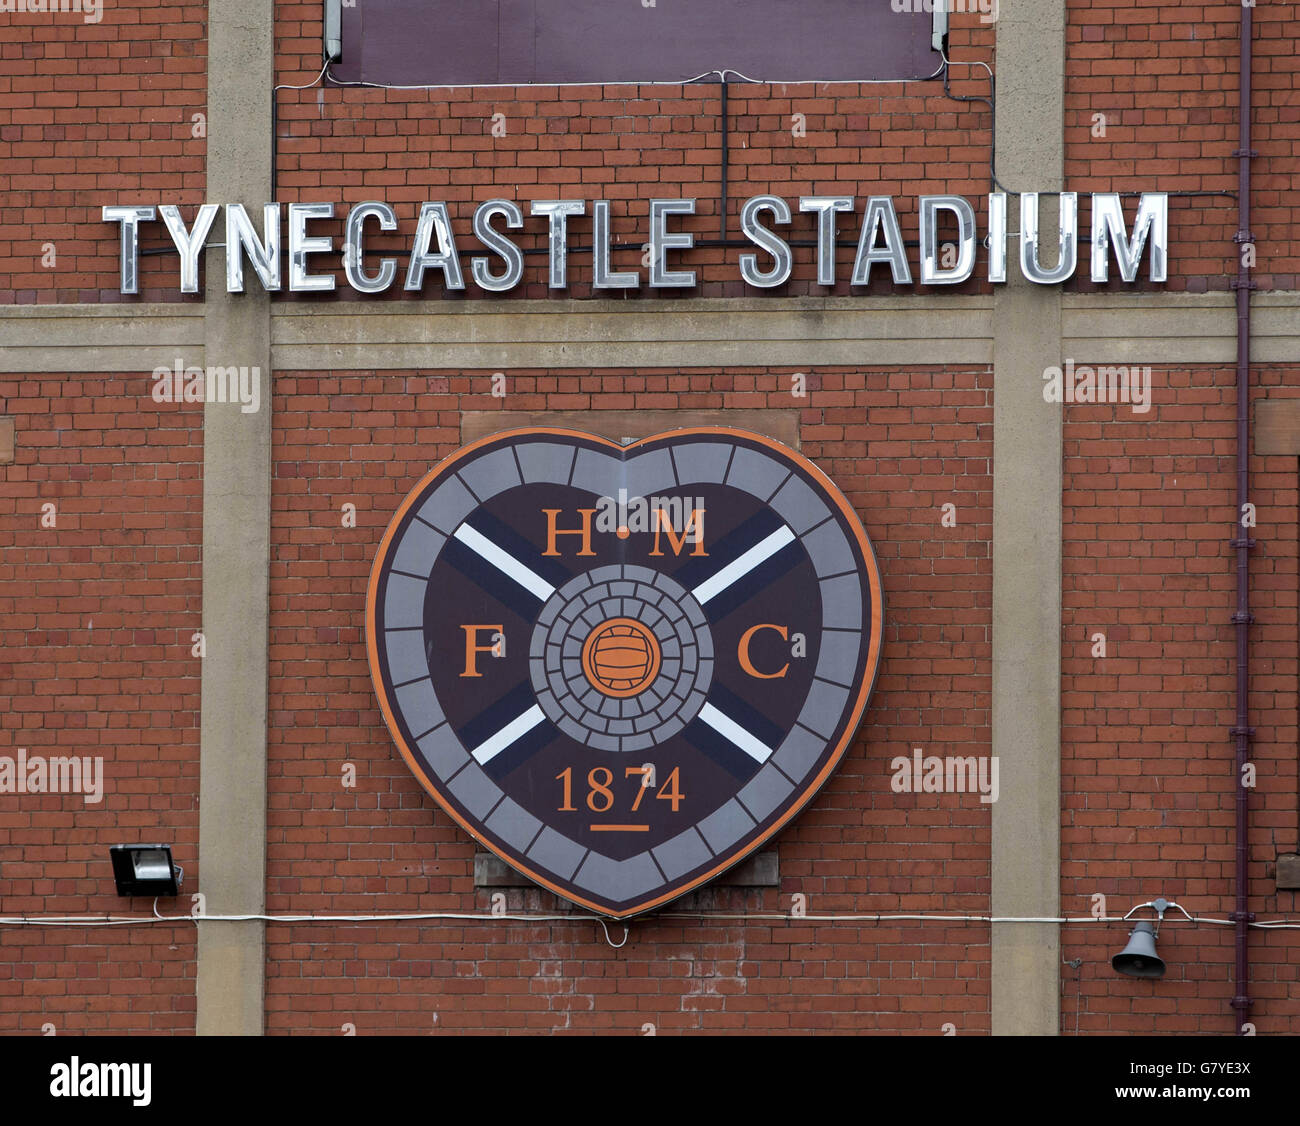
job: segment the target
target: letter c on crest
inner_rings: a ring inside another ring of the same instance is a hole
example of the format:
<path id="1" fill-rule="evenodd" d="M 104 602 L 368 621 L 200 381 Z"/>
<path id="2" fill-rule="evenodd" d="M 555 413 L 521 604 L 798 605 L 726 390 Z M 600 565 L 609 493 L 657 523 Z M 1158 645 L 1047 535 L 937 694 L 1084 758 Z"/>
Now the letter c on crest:
<path id="1" fill-rule="evenodd" d="M 743 670 L 751 677 L 761 679 L 776 679 L 785 677 L 789 667 L 788 661 L 779 671 L 772 673 L 762 673 L 753 664 L 749 654 L 749 648 L 752 638 L 758 631 L 766 629 L 775 630 L 783 640 L 788 640 L 788 627 L 767 623 L 760 623 L 747 630 L 742 636 L 738 645 L 737 656 Z"/>

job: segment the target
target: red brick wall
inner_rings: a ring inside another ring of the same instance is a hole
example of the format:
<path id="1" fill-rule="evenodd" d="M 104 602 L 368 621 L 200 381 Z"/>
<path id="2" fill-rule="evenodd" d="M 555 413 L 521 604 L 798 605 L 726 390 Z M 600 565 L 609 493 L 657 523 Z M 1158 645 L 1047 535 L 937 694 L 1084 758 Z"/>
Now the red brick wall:
<path id="1" fill-rule="evenodd" d="M 104 753 L 109 785 L 98 807 L 72 796 L 0 798 L 0 913 L 148 912 L 112 896 L 107 846 L 156 834 L 174 842 L 196 887 L 199 670 L 189 639 L 200 628 L 201 408 L 153 405 L 143 375 L 0 376 L 0 414 L 18 417 L 18 462 L 0 473 L 0 752 Z M 511 372 L 509 409 L 801 407 L 803 449 L 849 493 L 874 540 L 890 597 L 886 655 L 873 703 L 855 747 L 821 796 L 780 838 L 781 888 L 697 892 L 693 909 L 784 912 L 801 892 L 811 913 L 986 913 L 990 907 L 988 814 L 961 796 L 892 794 L 889 761 L 919 745 L 932 754 L 989 754 L 991 374 L 921 367 L 814 371 L 808 400 L 791 400 L 785 371 Z M 1164 892 L 1215 918 L 1232 909 L 1232 560 L 1226 546 L 1234 503 L 1231 371 L 1158 371 L 1155 409 L 1145 417 L 1101 407 L 1066 407 L 1062 909 L 1082 916 L 1100 891 L 1113 911 Z M 490 892 L 472 887 L 473 844 L 431 803 L 396 755 L 374 705 L 360 629 L 365 578 L 388 515 L 421 473 L 459 445 L 459 411 L 497 408 L 483 372 L 277 373 L 275 402 L 268 909 L 274 912 L 486 911 Z M 817 1029 L 980 1032 L 989 1029 L 987 929 L 979 926 L 635 921 L 627 947 L 613 952 L 590 923 L 274 924 L 268 928 L 268 1027 L 276 1032 L 553 1029 Z M 447 198 L 463 237 L 474 204 L 492 196 L 611 198 L 617 239 L 643 241 L 650 196 L 698 196 L 697 236 L 717 235 L 719 89 L 708 86 L 431 91 L 281 90 L 279 199 L 393 202 L 404 230 L 372 250 L 404 250 L 420 200 Z M 206 98 L 204 5 L 123 0 L 105 4 L 102 24 L 13 15 L 0 25 L 0 303 L 117 300 L 117 241 L 101 204 L 203 200 L 205 147 L 190 125 Z M 1237 4 L 1070 4 L 1066 180 L 1075 190 L 1235 190 Z M 738 201 L 757 193 L 894 193 L 912 238 L 918 192 L 984 195 L 991 133 L 987 107 L 951 101 L 937 84 L 732 87 L 731 235 Z M 192 1029 L 193 928 L 147 924 L 139 928 L 0 928 L 0 1030 Z M 1297 843 L 1296 459 L 1255 459 L 1253 683 L 1252 908 L 1265 918 L 1295 912 L 1294 895 L 1271 895 L 1270 861 Z M 1062 992 L 1062 1031 L 1231 1031 L 1231 928 L 1168 924 L 1160 939 L 1172 973 L 1159 987 L 1112 976 L 1105 962 L 1124 937 L 1118 928 L 1066 927 Z M 1293 289 L 1298 255 L 1289 180 L 1300 140 L 1294 36 L 1283 34 L 1286 5 L 1256 7 L 1259 284 Z M 1171 288 L 1222 289 L 1233 270 L 1234 202 L 1210 197 L 1173 201 Z M 1254 1018 L 1262 1034 L 1296 1028 L 1296 938 L 1282 931 L 1252 934 Z M 278 2 L 277 82 L 309 82 L 319 67 L 320 5 Z M 740 292 L 735 249 L 685 255 L 706 296 Z M 141 299 L 179 300 L 175 255 L 144 259 Z M 956 17 L 953 58 L 992 60 L 993 29 Z M 814 293 L 811 249 L 799 248 L 789 294 Z M 1256 395 L 1296 385 L 1295 369 L 1259 367 Z M 511 909 L 564 910 L 543 892 L 509 892 Z M 540 260 L 533 259 L 516 297 L 545 297 Z M 986 94 L 978 71 L 960 67 L 955 93 Z M 576 257 L 571 295 L 589 294 L 583 255 Z M 58 504 L 58 530 L 39 529 L 41 502 Z M 1088 636 L 1106 631 L 1111 655 L 1094 661 Z M 958 504 L 958 528 L 940 528 L 941 504 Z M 358 528 L 340 526 L 346 501 L 358 505 Z M 1107 137 L 1090 135 L 1095 112 L 1108 114 Z M 342 788 L 343 763 L 357 765 L 357 787 Z M 506 114 L 507 137 L 490 136 L 496 111 Z M 57 265 L 40 266 L 43 243 L 54 242 Z M 792 114 L 806 114 L 806 138 L 791 134 Z"/>
<path id="2" fill-rule="evenodd" d="M 721 178 L 720 87 L 716 84 L 389 90 L 333 87 L 280 93 L 278 197 L 285 202 L 384 199 L 396 208 L 402 229 L 394 236 L 367 237 L 367 254 L 407 251 L 421 201 L 447 200 L 462 248 L 471 248 L 470 221 L 475 205 L 497 196 L 520 201 L 563 198 L 612 200 L 614 242 L 646 243 L 650 198 L 697 198 L 697 216 L 673 220 L 673 228 L 693 232 L 698 239 L 718 239 Z M 941 80 L 927 83 L 730 85 L 729 237 L 740 238 L 739 204 L 752 195 L 772 193 L 791 201 L 795 221 L 782 232 L 792 239 L 816 239 L 815 216 L 797 213 L 799 195 L 832 194 L 858 196 L 858 214 L 841 216 L 840 239 L 856 239 L 866 195 L 895 194 L 905 238 L 915 243 L 917 193 L 955 192 L 980 202 L 989 189 L 990 112 L 983 104 L 962 104 L 945 97 Z M 815 248 L 799 247 L 792 280 L 779 290 L 757 291 L 742 284 L 737 263 L 743 248 L 700 248 L 670 256 L 675 268 L 696 269 L 698 297 L 744 293 L 827 294 L 815 282 Z M 277 70 L 283 83 L 308 83 L 320 69 L 320 6 L 279 0 Z M 953 52 L 989 58 L 994 30 L 973 16 L 954 16 Z M 528 255 L 524 282 L 509 297 L 547 297 L 545 256 Z M 590 255 L 571 255 L 569 296 L 590 296 Z M 512 233 L 524 247 L 546 248 L 545 220 L 526 219 L 526 231 Z M 954 92 L 986 94 L 988 83 L 969 80 L 970 67 L 955 68 Z M 853 249 L 840 249 L 837 293 L 848 293 Z M 571 245 L 590 246 L 590 215 L 571 221 Z M 894 293 L 887 269 L 876 268 L 869 292 Z M 615 252 L 615 268 L 636 268 L 642 250 Z M 432 275 L 423 296 L 442 297 L 441 274 Z M 506 137 L 492 136 L 493 114 L 504 114 Z M 978 277 L 955 292 L 979 292 Z M 333 225 L 337 245 L 342 243 L 342 220 Z M 796 113 L 807 135 L 793 135 Z M 469 281 L 465 296 L 485 296 Z M 916 274 L 916 247 L 908 253 Z"/>
<path id="3" fill-rule="evenodd" d="M 889 761 L 921 745 L 930 754 L 989 754 L 991 376 L 985 371 L 918 369 L 906 373 L 838 368 L 811 373 L 807 399 L 791 398 L 789 373 L 765 368 L 715 372 L 510 372 L 508 409 L 714 408 L 745 407 L 801 407 L 803 451 L 834 477 L 862 517 L 876 548 L 889 596 L 884 662 L 866 722 L 844 763 L 813 805 L 780 836 L 781 888 L 701 890 L 678 909 L 789 913 L 795 893 L 806 895 L 808 914 L 987 913 L 989 907 L 988 808 L 973 795 L 893 794 Z M 458 411 L 500 408 L 490 394 L 490 373 L 278 373 L 274 408 L 270 802 L 268 908 L 272 912 L 487 912 L 492 889 L 474 889 L 473 842 L 438 809 L 396 755 L 374 700 L 361 634 L 367 574 L 382 532 L 402 497 L 435 462 L 459 446 Z M 988 927 L 976 925 L 758 923 L 634 920 L 626 947 L 611 950 L 594 922 L 271 925 L 268 934 L 268 1029 L 335 1031 L 352 1022 L 360 1033 L 528 1029 L 637 1032 L 649 1021 L 661 1030 L 810 1030 L 939 1032 L 950 1021 L 961 1033 L 988 1032 Z M 567 910 L 549 893 L 507 892 L 508 910 Z M 941 528 L 942 504 L 957 504 L 958 527 Z M 340 526 L 345 502 L 357 505 L 357 528 Z M 356 764 L 356 789 L 341 786 L 343 765 Z"/>
<path id="4" fill-rule="evenodd" d="M 1236 552 L 1229 548 L 1236 505 L 1235 368 L 1154 368 L 1151 412 L 1135 416 L 1126 405 L 1066 405 L 1062 657 L 1062 910 L 1069 917 L 1088 916 L 1095 893 L 1105 894 L 1112 915 L 1163 894 L 1198 915 L 1222 919 L 1235 909 L 1235 681 Z M 1258 786 L 1251 792 L 1250 908 L 1263 920 L 1296 915 L 1297 893 L 1274 891 L 1272 864 L 1279 852 L 1296 851 L 1300 780 L 1297 776 L 1297 463 L 1294 457 L 1253 457 L 1250 495 L 1259 512 L 1251 563 L 1251 725 Z M 1170 916 L 1158 941 L 1169 975 L 1158 984 L 1117 976 L 1107 964 L 1128 933 L 1115 927 L 1075 926 L 1063 930 L 1063 958 L 1084 960 L 1078 969 L 1063 968 L 1062 1032 L 1229 1034 L 1235 1030 L 1232 927 L 1179 923 Z M 1250 933 L 1252 1019 L 1260 1035 L 1294 1033 L 1300 1016 L 1300 937 L 1295 930 Z M 1295 387 L 1298 369 L 1259 365 L 1255 396 Z M 1096 633 L 1106 635 L 1106 658 L 1092 656 Z"/>
<path id="5" fill-rule="evenodd" d="M 278 198 L 282 200 L 391 201 L 403 225 L 396 237 L 371 237 L 373 252 L 406 250 L 419 202 L 446 198 L 465 246 L 472 205 L 487 198 L 606 197 L 614 201 L 614 239 L 643 244 L 650 196 L 697 196 L 701 214 L 683 225 L 701 238 L 717 237 L 721 147 L 717 85 L 387 91 L 335 88 L 280 91 Z M 126 0 L 104 5 L 102 22 L 12 14 L 0 30 L 0 143 L 7 174 L 0 186 L 0 301 L 118 301 L 116 228 L 99 219 L 102 204 L 178 202 L 189 220 L 204 195 L 205 138 L 194 136 L 193 114 L 206 112 L 206 25 L 203 5 Z M 1094 190 L 1236 191 L 1237 3 L 1082 3 L 1070 4 L 1067 71 L 1067 184 L 1085 195 Z M 896 194 L 906 237 L 915 239 L 915 195 L 947 190 L 981 201 L 987 189 L 991 115 L 983 104 L 950 101 L 935 83 L 732 86 L 729 235 L 738 236 L 738 201 L 755 194 Z M 1256 7 L 1256 215 L 1261 288 L 1294 289 L 1300 263 L 1289 177 L 1300 151 L 1296 55 L 1285 5 Z M 1234 269 L 1235 206 L 1229 197 L 1172 200 L 1170 288 L 1223 289 Z M 309 83 L 319 70 L 321 5 L 278 0 L 276 78 L 286 84 Z M 987 96 L 988 84 L 969 60 L 993 61 L 994 28 L 960 13 L 952 25 L 953 93 Z M 736 250 L 700 249 L 683 256 L 699 273 L 702 296 L 741 292 Z M 140 300 L 179 300 L 176 256 L 143 257 Z M 811 248 L 796 248 L 796 273 L 782 293 L 815 293 Z M 529 256 L 528 280 L 512 297 L 546 296 L 541 257 Z M 574 256 L 571 294 L 590 293 L 586 255 Z M 171 246 L 161 225 L 145 228 L 144 248 Z M 790 236 L 812 238 L 812 216 L 797 216 Z M 852 250 L 844 249 L 836 292 L 846 292 Z M 575 220 L 573 244 L 589 242 L 590 219 Z M 543 246 L 540 220 L 530 220 L 525 245 Z M 504 113 L 508 135 L 494 139 L 490 118 Z M 841 237 L 855 238 L 858 221 L 846 215 Z M 894 289 L 879 270 L 869 293 Z M 795 113 L 804 114 L 806 137 L 791 133 Z M 1092 136 L 1098 112 L 1106 116 L 1106 136 Z M 55 266 L 41 265 L 47 243 L 55 245 Z M 630 268 L 640 256 L 628 250 L 615 263 Z M 442 295 L 436 275 L 425 292 Z M 976 279 L 957 292 L 984 289 Z"/>
<path id="6" fill-rule="evenodd" d="M 163 0 L 103 0 L 99 22 L 86 23 L 81 13 L 5 14 L 0 22 L 0 288 L 0 303 L 131 301 L 119 295 L 117 227 L 101 221 L 102 205 L 199 204 L 204 198 L 206 135 L 195 137 L 194 113 L 206 113 L 206 4 Z M 142 258 L 141 293 L 143 299 L 179 300 L 176 256 Z M 160 224 L 142 234 L 141 246 L 172 245 Z M 42 265 L 49 243 L 54 244 L 54 265 Z"/>
<path id="7" fill-rule="evenodd" d="M 1162 0 L 1069 0 L 1067 33 L 1066 180 L 1078 192 L 1106 191 L 1237 192 L 1240 23 L 1240 1 L 1166 3 Z M 1300 156 L 1300 75 L 1292 4 L 1254 4 L 1254 146 L 1260 157 L 1255 163 L 1252 224 L 1257 241 L 1258 269 L 1256 281 L 1261 289 L 1295 290 L 1300 268 L 1300 217 L 1290 185 Z M 1214 196 L 1171 198 L 1170 289 L 1226 290 L 1237 271 L 1237 204 L 1235 198 Z M 1104 136 L 1094 136 L 1095 114 L 1105 115 Z M 1095 289 L 1085 273 L 1076 288 Z"/>
<path id="8" fill-rule="evenodd" d="M 117 898 L 108 851 L 113 843 L 172 842 L 189 890 L 196 888 L 200 660 L 190 655 L 200 620 L 202 406 L 154 404 L 148 375 L 0 375 L 0 413 L 16 419 L 16 461 L 0 469 L 0 755 L 103 756 L 103 801 L 87 804 L 79 794 L 0 794 L 0 915 L 149 914 L 151 901 Z M 190 1031 L 193 1027 L 194 926 L 188 923 L 94 928 L 0 926 L 0 1031 L 38 1033 L 47 1022 L 58 1032 Z M 54 503 L 55 528 L 41 528 L 42 505 Z M 163 914 L 187 913 L 188 897 L 162 907 Z"/>
<path id="9" fill-rule="evenodd" d="M 389 199 L 404 225 L 396 238 L 372 238 L 374 252 L 406 249 L 419 201 L 447 198 L 465 245 L 473 204 L 491 196 L 609 198 L 614 202 L 614 239 L 645 242 L 647 199 L 654 195 L 699 197 L 700 215 L 685 224 L 701 238 L 717 237 L 721 142 L 717 86 L 388 91 L 332 88 L 280 92 L 278 197 L 284 201 Z M 118 301 L 116 229 L 99 218 L 102 204 L 178 202 L 188 217 L 204 196 L 205 138 L 195 136 L 194 114 L 206 112 L 206 21 L 202 4 L 105 2 L 101 23 L 19 13 L 0 26 L 0 145 L 7 177 L 0 185 L 0 301 Z M 1238 4 L 1071 3 L 1067 63 L 1067 182 L 1073 190 L 1235 191 Z M 991 117 L 986 106 L 946 99 L 939 84 L 732 86 L 730 235 L 737 235 L 737 202 L 758 193 L 895 193 L 907 238 L 915 238 L 915 194 L 947 190 L 980 200 L 986 191 Z M 1284 4 L 1256 7 L 1256 216 L 1261 288 L 1294 289 L 1300 263 L 1289 177 L 1300 151 L 1296 53 Z M 1227 196 L 1172 200 L 1170 288 L 1223 289 L 1234 267 L 1235 206 Z M 319 69 L 321 5 L 279 0 L 277 82 L 308 83 Z M 993 28 L 959 14 L 952 29 L 953 93 L 986 96 L 983 71 L 960 63 L 993 59 Z M 685 256 L 699 272 L 703 296 L 738 292 L 737 250 L 698 249 Z M 180 300 L 175 254 L 143 257 L 140 300 Z M 799 247 L 789 293 L 824 293 L 812 280 L 812 249 Z M 528 280 L 512 296 L 546 296 L 540 258 L 529 256 Z M 590 292 L 584 256 L 575 256 L 572 294 Z M 161 226 L 145 228 L 144 248 L 171 246 Z M 813 237 L 812 216 L 797 216 L 791 237 Z M 851 249 L 841 252 L 839 292 L 846 292 Z M 491 116 L 505 114 L 507 137 L 491 136 Z M 794 113 L 805 114 L 806 137 L 792 136 Z M 529 245 L 542 246 L 539 220 L 530 220 Z M 1096 113 L 1106 115 L 1106 136 L 1092 136 Z M 575 245 L 589 232 L 589 220 L 574 221 Z M 855 237 L 857 221 L 845 216 L 842 237 Z M 41 265 L 49 242 L 55 246 L 55 266 Z M 629 267 L 638 256 L 628 251 L 615 261 Z M 870 292 L 893 290 L 881 275 Z M 442 293 L 435 276 L 426 292 Z"/>

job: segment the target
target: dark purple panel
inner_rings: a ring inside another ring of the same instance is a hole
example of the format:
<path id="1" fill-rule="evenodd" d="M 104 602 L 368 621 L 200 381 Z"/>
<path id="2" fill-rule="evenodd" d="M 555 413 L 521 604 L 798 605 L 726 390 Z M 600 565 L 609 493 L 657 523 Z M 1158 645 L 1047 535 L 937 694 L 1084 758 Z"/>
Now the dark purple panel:
<path id="1" fill-rule="evenodd" d="M 657 0 L 652 8 L 636 0 L 362 0 L 342 10 L 342 59 L 330 69 L 335 80 L 390 85 L 454 85 L 681 82 L 724 68 L 763 82 L 832 81 L 928 78 L 938 70 L 939 56 L 931 48 L 932 16 L 923 11 L 895 12 L 890 0 Z"/>

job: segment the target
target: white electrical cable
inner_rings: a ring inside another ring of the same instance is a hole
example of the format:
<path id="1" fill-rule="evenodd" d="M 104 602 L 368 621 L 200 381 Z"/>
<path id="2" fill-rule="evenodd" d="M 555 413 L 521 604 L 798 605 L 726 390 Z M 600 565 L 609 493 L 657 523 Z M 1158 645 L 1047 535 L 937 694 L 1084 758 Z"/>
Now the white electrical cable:
<path id="1" fill-rule="evenodd" d="M 152 924 L 162 922 L 236 922 L 263 921 L 273 923 L 346 923 L 454 920 L 482 922 L 598 922 L 604 925 L 607 920 L 600 916 L 580 914 L 417 913 L 313 915 L 278 914 L 196 915 L 166 916 L 157 914 L 155 901 L 154 916 L 22 916 L 0 917 L 0 926 L 110 926 Z M 1123 923 L 1127 919 L 1118 916 L 1046 917 L 910 914 L 793 915 L 777 913 L 664 912 L 652 917 L 658 919 L 692 919 L 706 921 L 821 923 L 945 922 L 950 923 L 1089 925 L 1100 923 Z M 1248 926 L 1260 929 L 1300 929 L 1300 922 L 1282 919 L 1250 922 Z M 1187 920 L 1172 918 L 1164 922 L 1235 926 L 1233 920 L 1204 916 L 1192 916 Z"/>
<path id="2" fill-rule="evenodd" d="M 273 86 L 273 93 L 282 89 L 297 90 L 308 89 L 314 87 L 324 76 L 328 68 L 330 60 L 327 58 L 321 70 L 313 81 L 304 85 L 292 85 L 284 84 Z"/>
<path id="3" fill-rule="evenodd" d="M 887 79 L 793 79 L 789 80 L 771 79 L 755 79 L 733 68 L 713 69 L 688 79 L 681 80 L 681 85 L 691 84 L 711 75 L 717 75 L 720 81 L 725 81 L 725 74 L 733 74 L 748 83 L 771 85 L 817 85 L 840 84 L 891 85 L 922 81 L 930 81 L 942 74 L 944 68 L 942 64 L 934 73 L 928 76 Z M 677 84 L 660 82 L 641 83 L 648 85 Z"/>
<path id="4" fill-rule="evenodd" d="M 621 943 L 615 944 L 610 937 L 608 927 L 603 919 L 600 920 L 605 939 L 608 945 L 614 949 L 620 949 L 627 944 L 628 939 L 630 935 L 630 925 L 624 924 L 624 937 Z"/>
<path id="5" fill-rule="evenodd" d="M 984 61 L 978 59 L 964 60 L 951 60 L 945 51 L 941 51 L 941 56 L 943 59 L 945 66 L 957 65 L 976 66 L 982 66 L 987 72 L 992 80 L 994 73 L 990 65 Z"/>
<path id="6" fill-rule="evenodd" d="M 882 914 L 840 915 L 738 914 L 712 913 L 677 913 L 663 912 L 657 918 L 687 918 L 717 920 L 844 922 L 882 922 L 905 921 L 938 922 L 977 922 L 993 924 L 1029 924 L 1090 925 L 1098 923 L 1120 923 L 1128 921 L 1126 917 L 1116 916 L 1052 917 L 1027 917 L 972 915 Z M 1300 929 L 1300 922 L 1275 920 L 1251 922 L 1249 926 L 1277 929 Z M 1201 916 L 1189 916 L 1188 922 L 1212 925 L 1236 926 L 1232 920 Z M 1166 919 L 1165 923 L 1185 921 L 1180 919 Z"/>
<path id="7" fill-rule="evenodd" d="M 734 74 L 747 83 L 771 85 L 815 85 L 840 84 L 889 85 L 933 80 L 941 75 L 947 63 L 946 55 L 943 64 L 930 76 L 878 80 L 862 79 L 795 79 L 789 80 L 752 78 L 733 68 L 712 69 L 694 77 L 677 80 L 651 80 L 629 79 L 615 82 L 503 83 L 455 83 L 404 85 L 372 82 L 361 80 L 350 81 L 336 79 L 332 74 L 328 75 L 330 83 L 338 86 L 410 91 L 470 88 L 507 89 L 536 85 L 557 87 L 607 85 L 663 86 L 690 85 L 712 75 L 718 75 L 721 82 L 726 74 Z M 322 74 L 328 72 L 328 60 Z M 300 89 L 306 87 L 276 87 Z"/>

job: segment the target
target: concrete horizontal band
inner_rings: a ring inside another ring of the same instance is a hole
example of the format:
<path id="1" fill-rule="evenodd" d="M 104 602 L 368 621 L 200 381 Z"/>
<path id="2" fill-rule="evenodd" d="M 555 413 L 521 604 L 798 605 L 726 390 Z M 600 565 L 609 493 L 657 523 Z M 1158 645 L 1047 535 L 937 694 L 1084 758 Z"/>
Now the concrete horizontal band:
<path id="1" fill-rule="evenodd" d="M 159 366 L 172 367 L 179 355 L 189 364 L 204 364 L 204 306 L 198 303 L 148 305 L 21 305 L 0 307 L 0 372 L 127 372 L 150 371 Z"/>
<path id="2" fill-rule="evenodd" d="M 1235 295 L 1226 292 L 1210 294 L 1065 294 L 1062 305 L 1063 355 L 1084 362 L 1163 364 L 1235 364 L 1237 343 Z M 1252 298 L 1252 363 L 1295 363 L 1300 342 L 1300 295 L 1292 291 L 1258 294 Z"/>
<path id="3" fill-rule="evenodd" d="M 989 365 L 992 361 L 993 297 L 918 295 L 875 298 L 738 298 L 618 301 L 402 302 L 280 302 L 272 305 L 272 359 L 277 370 L 338 370 L 777 366 Z M 0 308 L 0 372 L 139 372 L 176 362 L 203 364 L 203 304 L 139 304 L 135 305 L 20 305 Z M 1081 362 L 1174 364 L 1231 363 L 1235 357 L 1235 312 L 1232 294 L 1145 293 L 1065 294 L 1063 301 L 1064 354 Z M 1255 294 L 1252 357 L 1256 363 L 1292 363 L 1300 352 L 1300 292 Z"/>
<path id="4" fill-rule="evenodd" d="M 519 301 L 503 304 L 427 302 L 380 306 L 349 304 L 277 306 L 273 323 L 273 356 L 277 369 L 488 368 L 712 367 L 770 365 L 862 365 L 864 341 L 872 345 L 869 362 L 875 365 L 930 363 L 987 365 L 991 361 L 990 326 L 992 299 L 797 299 L 768 301 L 740 298 L 669 301 Z"/>

